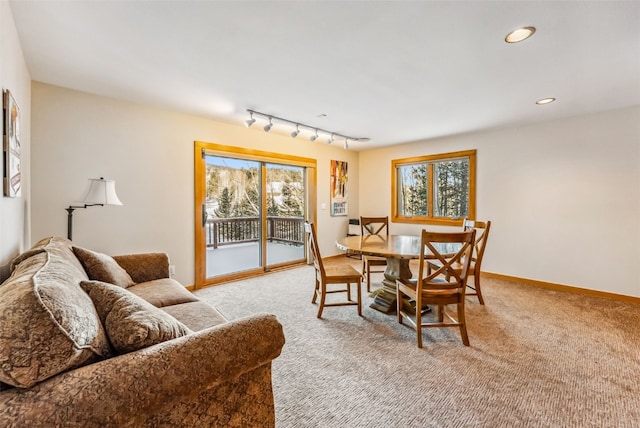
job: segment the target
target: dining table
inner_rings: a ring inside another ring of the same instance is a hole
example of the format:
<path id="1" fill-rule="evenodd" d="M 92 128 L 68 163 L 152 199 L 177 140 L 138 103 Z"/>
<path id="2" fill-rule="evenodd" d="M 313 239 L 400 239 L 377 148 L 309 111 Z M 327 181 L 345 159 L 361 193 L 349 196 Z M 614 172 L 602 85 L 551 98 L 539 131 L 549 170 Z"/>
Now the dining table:
<path id="1" fill-rule="evenodd" d="M 384 257 L 387 263 L 382 282 L 382 287 L 372 292 L 373 302 L 370 306 L 375 309 L 388 314 L 395 312 L 397 308 L 396 297 L 396 279 L 410 280 L 413 276 L 410 266 L 410 260 L 419 258 L 422 250 L 421 237 L 412 235 L 357 235 L 355 236 L 347 236 L 336 241 L 336 245 L 339 249 L 357 254 Z M 433 245 L 441 255 L 453 255 L 460 249 L 461 245 L 457 243 L 437 243 Z M 430 257 L 427 252 L 424 257 Z"/>

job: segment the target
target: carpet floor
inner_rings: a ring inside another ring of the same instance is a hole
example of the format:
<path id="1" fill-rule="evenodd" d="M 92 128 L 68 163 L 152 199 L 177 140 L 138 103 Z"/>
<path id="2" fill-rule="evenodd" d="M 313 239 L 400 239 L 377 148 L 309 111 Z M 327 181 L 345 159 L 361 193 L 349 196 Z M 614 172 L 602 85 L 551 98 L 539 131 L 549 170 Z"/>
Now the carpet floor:
<path id="1" fill-rule="evenodd" d="M 640 305 L 550 290 L 512 282 L 483 278 L 483 293 L 486 305 L 479 305 L 475 297 L 468 296 L 466 310 L 471 347 L 462 345 L 458 329 L 429 329 L 423 333 L 424 349 L 417 348 L 415 330 L 399 324 L 395 315 L 386 315 L 369 307 L 371 300 L 363 284 L 363 317 L 359 317 L 354 306 L 325 308 L 322 320 L 316 318 L 317 306 L 311 303 L 314 280 L 314 267 L 307 266 L 195 291 L 196 295 L 214 305 L 230 320 L 260 312 L 275 313 L 284 327 L 286 342 L 280 357 L 272 362 L 277 427 L 640 427 Z M 382 274 L 372 277 L 372 289 L 379 287 Z M 358 266 L 359 261 L 340 259 Z"/>

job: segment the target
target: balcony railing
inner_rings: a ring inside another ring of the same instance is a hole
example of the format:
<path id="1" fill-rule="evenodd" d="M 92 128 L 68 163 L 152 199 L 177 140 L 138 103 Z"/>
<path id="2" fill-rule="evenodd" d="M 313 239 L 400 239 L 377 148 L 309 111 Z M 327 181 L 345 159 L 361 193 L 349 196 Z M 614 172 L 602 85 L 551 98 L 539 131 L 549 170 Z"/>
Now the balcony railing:
<path id="1" fill-rule="evenodd" d="M 205 224 L 206 242 L 207 247 L 218 248 L 219 246 L 259 241 L 261 229 L 260 217 L 237 217 L 234 218 L 208 219 Z M 270 242 L 278 241 L 295 245 L 304 245 L 304 219 L 300 217 L 267 217 L 267 240 Z"/>

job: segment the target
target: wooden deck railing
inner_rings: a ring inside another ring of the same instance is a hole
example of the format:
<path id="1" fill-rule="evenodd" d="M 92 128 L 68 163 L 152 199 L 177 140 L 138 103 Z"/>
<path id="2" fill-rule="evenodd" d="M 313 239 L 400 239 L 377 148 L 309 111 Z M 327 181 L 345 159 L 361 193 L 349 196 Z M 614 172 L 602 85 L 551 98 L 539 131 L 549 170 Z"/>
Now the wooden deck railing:
<path id="1" fill-rule="evenodd" d="M 223 245 L 228 245 L 249 242 L 255 242 L 259 241 L 261 228 L 259 217 L 236 217 L 238 218 L 208 219 L 205 224 L 206 242 L 207 247 L 217 248 Z M 300 217 L 267 217 L 267 240 L 271 242 L 275 241 L 284 242 L 296 245 L 304 245 L 304 219 Z"/>

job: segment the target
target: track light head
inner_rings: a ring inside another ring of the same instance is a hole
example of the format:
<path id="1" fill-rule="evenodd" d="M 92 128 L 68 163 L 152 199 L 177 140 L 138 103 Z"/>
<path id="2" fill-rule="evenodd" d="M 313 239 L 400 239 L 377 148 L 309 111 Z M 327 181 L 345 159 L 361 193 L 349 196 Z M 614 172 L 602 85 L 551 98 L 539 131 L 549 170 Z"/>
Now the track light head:
<path id="1" fill-rule="evenodd" d="M 280 117 L 265 113 L 249 109 L 245 110 L 250 114 L 250 118 L 243 122 L 247 128 L 252 126 L 256 121 L 255 116 L 269 121 L 264 127 L 264 131 L 268 132 L 272 129 L 274 120 L 280 124 L 287 124 L 291 126 L 295 126 L 295 130 L 290 133 L 291 137 L 295 138 L 300 135 L 300 128 L 314 132 L 309 138 L 312 142 L 317 141 L 319 137 L 319 133 L 322 133 L 323 137 L 328 136 L 326 143 L 331 145 L 336 139 L 336 138 L 345 140 L 344 145 L 345 150 L 349 148 L 349 140 L 360 142 L 369 141 L 369 138 L 359 138 L 348 136 L 338 132 L 333 132 L 329 130 L 312 126 Z"/>
<path id="2" fill-rule="evenodd" d="M 269 132 L 273 126 L 272 119 L 273 118 L 269 117 L 269 122 L 266 126 L 265 124 L 264 130 L 265 132 Z"/>
<path id="3" fill-rule="evenodd" d="M 250 119 L 246 120 L 244 123 L 247 128 L 248 128 L 256 122 L 256 121 L 253 117 L 253 112 L 250 112 Z"/>

